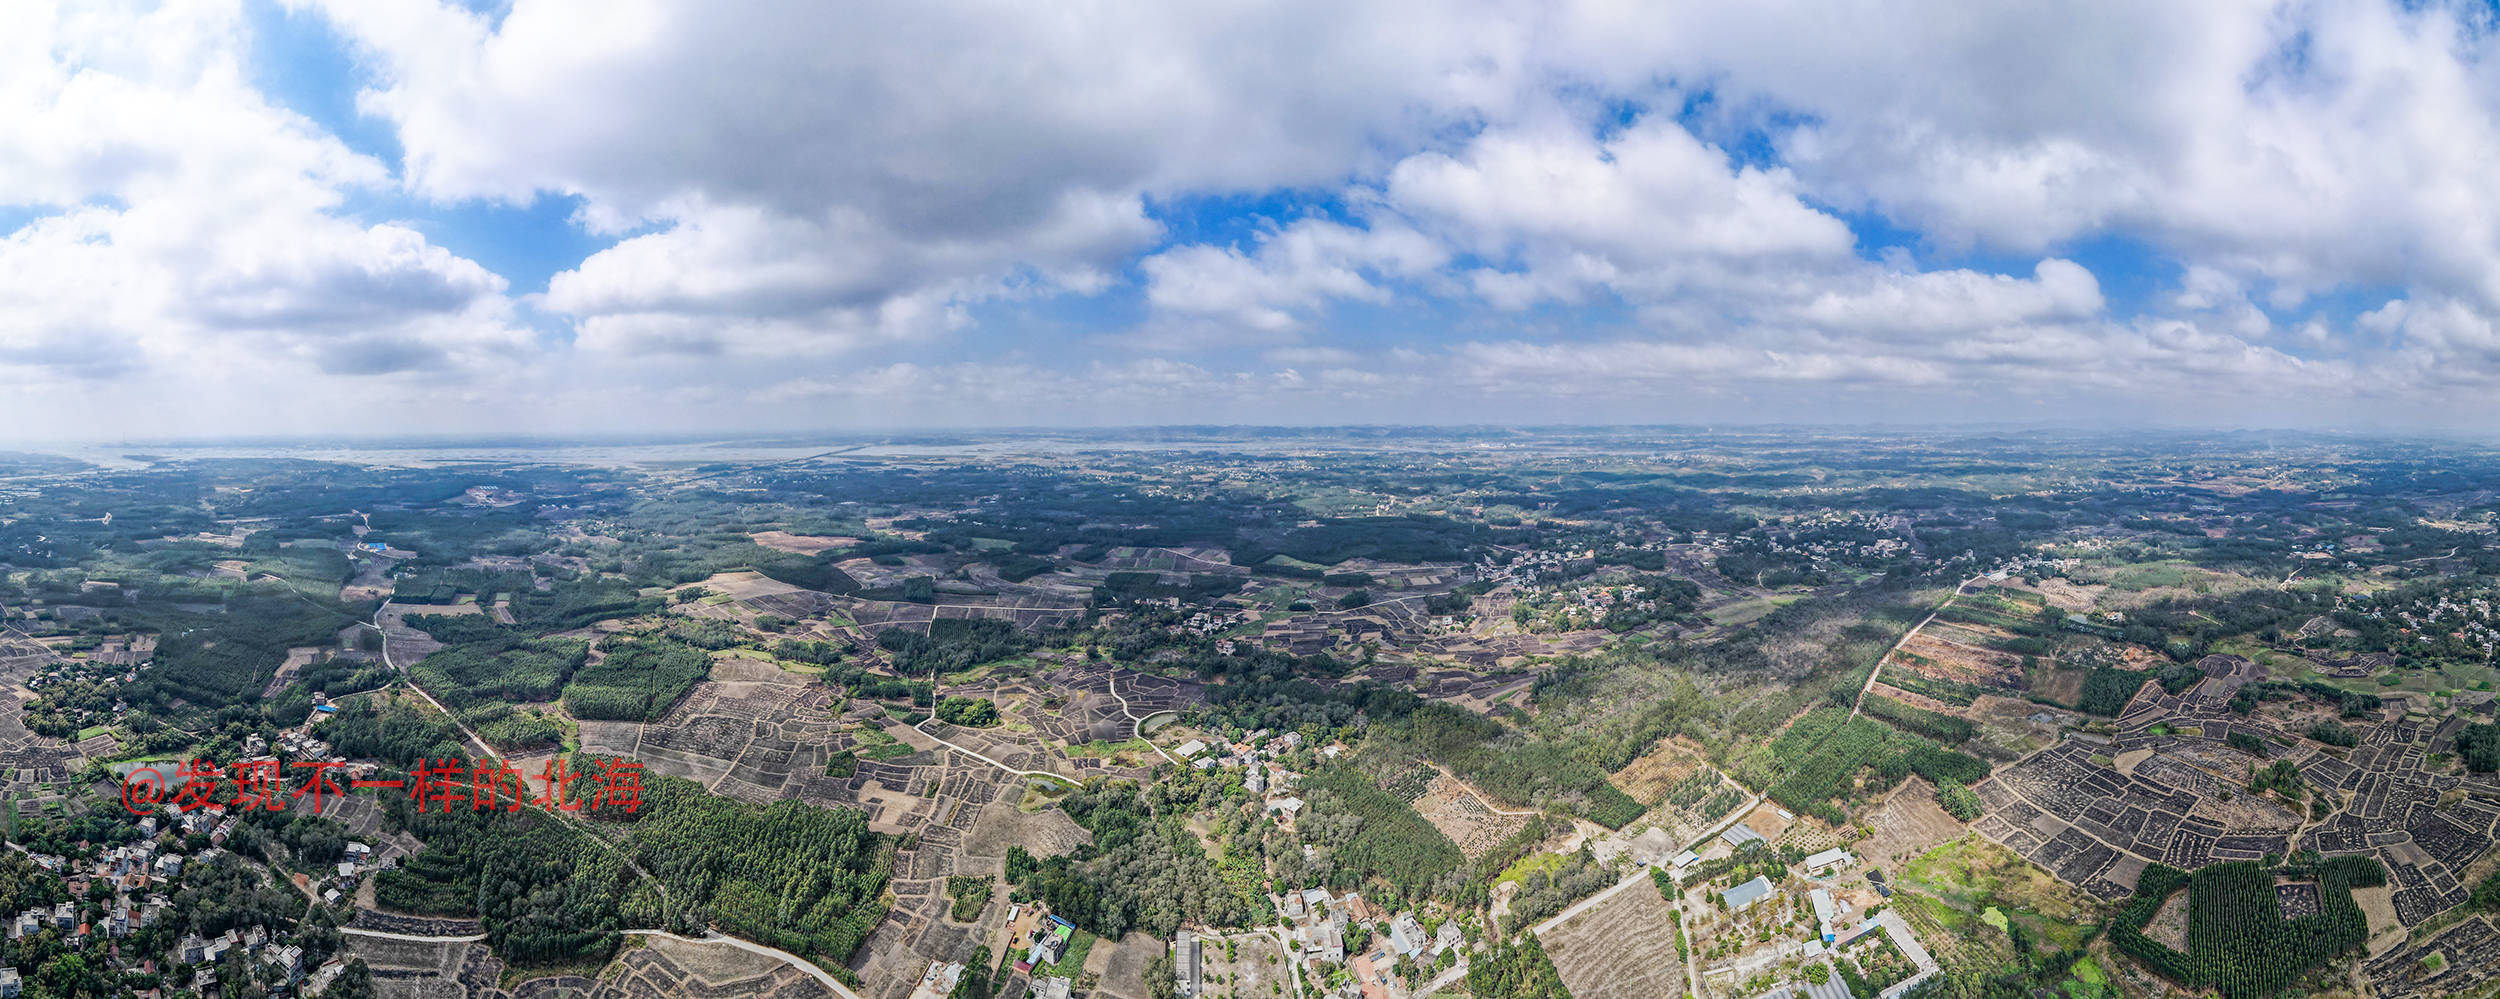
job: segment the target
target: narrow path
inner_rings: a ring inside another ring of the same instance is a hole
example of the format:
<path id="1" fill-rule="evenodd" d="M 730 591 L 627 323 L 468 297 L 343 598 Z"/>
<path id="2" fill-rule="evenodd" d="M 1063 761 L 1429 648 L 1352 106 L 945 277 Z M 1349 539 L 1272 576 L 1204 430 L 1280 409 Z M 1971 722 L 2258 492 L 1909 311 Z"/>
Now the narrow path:
<path id="1" fill-rule="evenodd" d="M 954 743 L 927 731 L 922 727 L 935 718 L 926 718 L 912 726 L 912 730 L 947 748 L 972 757 L 1001 770 L 1017 776 L 1049 778 L 1072 784 L 1080 782 L 1067 776 L 1044 771 L 1024 770 L 1010 767 L 981 753 Z"/>
<path id="2" fill-rule="evenodd" d="M 487 935 L 483 932 L 472 934 L 453 936 L 436 936 L 396 933 L 349 927 L 339 927 L 341 934 L 373 938 L 425 943 L 461 943 L 485 941 Z"/>
<path id="3" fill-rule="evenodd" d="M 1258 928 L 1259 930 L 1276 941 L 1281 952 L 1287 955 L 1289 968 L 1291 972 L 1296 999 L 1301 999 L 1304 993 L 1303 976 L 1302 972 L 1303 964 L 1293 947 L 1288 942 L 1281 930 L 1272 926 Z"/>
<path id="4" fill-rule="evenodd" d="M 703 937 L 690 937 L 663 930 L 641 929 L 622 930 L 625 935 L 655 936 L 692 944 L 724 944 L 759 955 L 776 958 L 803 971 L 844 999 L 862 999 L 854 991 L 813 962 L 792 953 L 731 936 L 714 934 Z"/>
<path id="5" fill-rule="evenodd" d="M 1424 999 L 1435 994 L 1440 990 L 1456 983 L 1465 976 L 1469 969 L 1469 962 L 1463 954 L 1459 961 L 1415 992 L 1411 999 Z"/>
<path id="6" fill-rule="evenodd" d="M 1908 631 L 1876 661 L 1852 706 L 1851 717 L 1855 719 L 1861 712 L 1864 699 L 1882 672 L 1882 665 L 1895 653 L 1953 603 L 1954 599 L 1962 595 L 1967 587 L 1983 578 L 1986 574 L 1980 574 L 1960 582 L 1942 603 Z"/>
<path id="7" fill-rule="evenodd" d="M 1132 720 L 1132 737 L 1144 741 L 1145 737 L 1142 731 L 1142 723 L 1146 719 L 1136 715 L 1124 697 L 1118 693 L 1116 682 L 1117 675 L 1116 669 L 1106 674 L 1110 692 L 1120 704 L 1125 715 Z M 1148 741 L 1149 746 L 1176 766 L 1183 762 L 1164 750 L 1160 746 Z M 1297 994 L 1299 994 L 1299 983 L 1297 979 Z"/>
<path id="8" fill-rule="evenodd" d="M 1567 908 L 1556 915 L 1529 928 L 1530 933 L 1541 933 L 1557 924 L 1582 913 L 1595 905 L 1635 884 L 1653 883 L 1649 871 L 1655 864 L 1640 866 L 1616 884 Z M 1763 799 L 1757 795 L 1723 819 L 1707 828 L 1700 836 L 1686 844 L 1685 849 L 1691 849 L 1740 820 L 1760 804 Z"/>
<path id="9" fill-rule="evenodd" d="M 409 687 L 439 712 L 461 732 L 469 747 L 478 751 L 478 759 L 495 759 L 501 758 L 454 713 L 450 711 L 417 683 L 407 669 L 396 664 L 391 657 L 390 640 L 387 629 L 382 626 L 382 615 L 391 603 L 387 598 L 376 611 L 370 625 L 380 637 L 381 653 L 385 665 L 401 675 Z"/>
<path id="10" fill-rule="evenodd" d="M 619 932 L 631 936 L 657 936 L 684 943 L 700 945 L 722 944 L 782 961 L 808 974 L 843 999 L 862 999 L 854 991 L 813 962 L 791 953 L 734 937 L 716 934 L 703 937 L 691 937 L 664 930 L 648 929 L 627 929 Z M 341 927 L 340 932 L 347 935 L 421 943 L 465 943 L 484 941 L 486 933 L 449 936 L 435 936 L 395 933 L 348 927 Z"/>
<path id="11" fill-rule="evenodd" d="M 1572 905 L 1555 915 L 1529 928 L 1528 933 L 1541 934 L 1552 927 L 1582 914 L 1597 905 L 1637 884 L 1653 884 L 1648 865 L 1642 865 L 1612 886 Z"/>
<path id="12" fill-rule="evenodd" d="M 451 722 L 479 754 L 476 760 L 503 759 L 464 723 L 417 683 L 404 667 L 398 666 L 391 658 L 388 631 L 381 626 L 382 612 L 391 604 L 387 598 L 376 611 L 371 625 L 381 637 L 381 652 L 385 665 L 401 675 L 409 688 L 417 693 Z M 654 876 L 626 851 L 589 828 L 577 812 L 549 808 L 539 810 L 563 820 L 557 825 L 574 830 L 609 850 L 658 891 L 664 902 L 670 900 L 669 888 L 664 882 Z"/>
<path id="13" fill-rule="evenodd" d="M 1482 807 L 1495 814 L 1507 816 L 1526 816 L 1538 814 L 1537 810 L 1510 810 L 1497 807 L 1486 797 L 1466 782 L 1456 777 L 1440 766 L 1433 767 L 1479 802 Z"/>

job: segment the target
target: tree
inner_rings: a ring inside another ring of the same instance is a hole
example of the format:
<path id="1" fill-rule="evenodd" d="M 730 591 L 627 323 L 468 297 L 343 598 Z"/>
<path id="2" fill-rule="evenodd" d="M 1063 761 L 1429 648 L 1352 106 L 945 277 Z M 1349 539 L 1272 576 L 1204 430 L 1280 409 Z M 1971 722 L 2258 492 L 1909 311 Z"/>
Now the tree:
<path id="1" fill-rule="evenodd" d="M 1177 989 L 1175 962 L 1169 949 L 1159 950 L 1144 969 L 1143 978 L 1149 991 L 1150 999 L 1176 999 Z"/>
<path id="2" fill-rule="evenodd" d="M 1949 777 L 1938 780 L 1936 787 L 1937 804 L 1957 819 L 1967 822 L 1976 819 L 1983 812 L 1983 804 L 1979 796 L 1960 781 Z"/>

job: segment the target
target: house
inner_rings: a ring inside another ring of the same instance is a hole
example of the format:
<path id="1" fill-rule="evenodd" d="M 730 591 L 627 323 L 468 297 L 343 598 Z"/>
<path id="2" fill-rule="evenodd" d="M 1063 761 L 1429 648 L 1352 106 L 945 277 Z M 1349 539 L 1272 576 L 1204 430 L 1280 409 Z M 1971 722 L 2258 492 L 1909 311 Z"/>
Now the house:
<path id="1" fill-rule="evenodd" d="M 1435 957 L 1449 950 L 1463 946 L 1465 937 L 1456 920 L 1450 920 L 1442 923 L 1431 949 Z"/>
<path id="2" fill-rule="evenodd" d="M 1331 894 L 1324 888 L 1314 887 L 1303 890 L 1301 894 L 1305 905 L 1314 910 L 1331 902 Z"/>
<path id="3" fill-rule="evenodd" d="M 1183 758 L 1195 757 L 1207 748 L 1205 743 L 1199 740 L 1191 739 L 1175 749 L 1176 754 Z"/>
<path id="4" fill-rule="evenodd" d="M 0 968 L 0 999 L 14 999 L 22 994 L 22 982 L 20 972 L 13 968 Z"/>
<path id="5" fill-rule="evenodd" d="M 272 948 L 264 958 L 267 962 L 281 971 L 291 981 L 301 976 L 303 968 L 301 947 L 292 945 Z"/>
<path id="6" fill-rule="evenodd" d="M 1289 821 L 1295 820 L 1304 806 L 1303 800 L 1298 797 L 1270 798 L 1265 804 L 1265 811 L 1274 814 L 1281 814 Z"/>
<path id="7" fill-rule="evenodd" d="M 344 970 L 346 966 L 342 959 L 334 957 L 319 967 L 304 983 L 303 994 L 310 996 L 321 995 Z"/>
<path id="8" fill-rule="evenodd" d="M 1767 842 L 1764 836 L 1751 828 L 1746 824 L 1740 822 L 1721 834 L 1722 841 L 1732 848 L 1741 850 L 1749 844 L 1763 844 Z"/>
<path id="9" fill-rule="evenodd" d="M 1853 857 L 1845 848 L 1835 847 L 1806 857 L 1805 864 L 1808 871 L 1817 873 L 1853 862 Z"/>
<path id="10" fill-rule="evenodd" d="M 1822 942 L 1828 945 L 1835 942 L 1836 936 L 1833 927 L 1836 916 L 1832 896 L 1826 888 L 1817 887 L 1811 890 L 1809 895 L 1812 907 L 1815 914 Z"/>
<path id="11" fill-rule="evenodd" d="M 1190 931 L 1183 929 L 1176 935 L 1173 946 L 1176 987 L 1175 994 L 1182 997 L 1193 997 L 1198 994 L 1201 965 L 1201 944 Z"/>
<path id="12" fill-rule="evenodd" d="M 66 931 L 76 925 L 77 919 L 77 911 L 75 905 L 69 902 L 62 902 L 52 909 L 50 913 L 50 918 L 54 928 Z"/>
<path id="13" fill-rule="evenodd" d="M 1304 953 L 1314 959 L 1333 964 L 1344 962 L 1345 958 L 1343 928 L 1336 919 L 1316 920 L 1296 933 L 1301 941 Z"/>
<path id="14" fill-rule="evenodd" d="M 1740 912 L 1759 902 L 1773 893 L 1773 884 L 1766 878 L 1759 875 L 1749 881 L 1724 891 L 1722 896 L 1729 910 Z"/>
<path id="15" fill-rule="evenodd" d="M 202 962 L 206 957 L 207 942 L 195 933 L 191 933 L 182 937 L 178 943 L 176 950 L 179 961 L 185 964 L 194 964 Z"/>
<path id="16" fill-rule="evenodd" d="M 1399 913 L 1391 923 L 1390 941 L 1392 948 L 1402 955 L 1411 959 L 1419 956 L 1429 941 L 1421 925 L 1411 911 Z"/>
<path id="17" fill-rule="evenodd" d="M 1046 917 L 1048 921 L 1036 931 L 1037 939 L 1025 960 L 1034 967 L 1055 963 L 1063 957 L 1074 931 L 1074 926 L 1056 915 Z"/>
<path id="18" fill-rule="evenodd" d="M 1357 894 L 1349 894 L 1342 900 L 1351 918 L 1359 922 L 1372 923 L 1379 921 L 1382 917 L 1382 913 L 1367 901 Z"/>
<path id="19" fill-rule="evenodd" d="M 156 876 L 170 880 L 179 876 L 182 865 L 182 858 L 175 855 L 168 854 L 157 859 L 154 865 Z"/>

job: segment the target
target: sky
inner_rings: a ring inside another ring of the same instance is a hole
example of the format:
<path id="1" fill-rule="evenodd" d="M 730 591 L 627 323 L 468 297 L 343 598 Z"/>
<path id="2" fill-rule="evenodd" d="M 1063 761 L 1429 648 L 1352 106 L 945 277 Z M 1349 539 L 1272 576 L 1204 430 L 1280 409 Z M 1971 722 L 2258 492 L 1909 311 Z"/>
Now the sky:
<path id="1" fill-rule="evenodd" d="M 0 5 L 0 439 L 369 433 L 666 433 L 1202 423 L 1970 423 L 2482 430 L 2500 415 L 2500 20 L 2488 5 L 2415 2 L 1571 2 L 753 2 L 749 0 L 16 0 Z"/>

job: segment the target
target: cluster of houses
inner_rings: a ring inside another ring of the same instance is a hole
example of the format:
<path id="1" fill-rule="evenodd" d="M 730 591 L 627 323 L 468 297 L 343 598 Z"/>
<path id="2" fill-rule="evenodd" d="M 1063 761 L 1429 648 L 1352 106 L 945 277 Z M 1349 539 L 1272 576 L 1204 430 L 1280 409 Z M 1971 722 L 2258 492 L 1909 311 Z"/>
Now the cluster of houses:
<path id="1" fill-rule="evenodd" d="M 1443 954 L 1464 944 L 1463 934 L 1455 921 L 1442 923 L 1437 933 L 1429 933 L 1412 910 L 1386 914 L 1356 893 L 1334 896 L 1326 888 L 1314 887 L 1281 895 L 1282 909 L 1291 926 L 1290 938 L 1305 961 L 1325 965 L 1345 965 L 1351 979 L 1340 990 L 1338 999 L 1384 999 L 1393 993 L 1404 994 L 1404 985 L 1394 981 L 1399 959 L 1428 966 Z M 1356 927 L 1375 928 L 1385 921 L 1386 933 L 1374 932 L 1358 948 L 1348 951 Z"/>
<path id="2" fill-rule="evenodd" d="M 1208 637 L 1228 631 L 1246 622 L 1257 620 L 1256 615 L 1248 611 L 1214 610 L 1199 610 L 1192 613 L 1180 626 L 1181 630 L 1200 637 Z"/>
<path id="3" fill-rule="evenodd" d="M 165 896 L 151 890 L 177 882 L 184 863 L 183 856 L 159 853 L 153 841 L 143 841 L 102 851 L 91 864 L 81 864 L 52 854 L 29 854 L 31 860 L 44 869 L 62 875 L 72 896 L 89 897 L 98 884 L 109 886 L 113 896 L 102 925 L 92 925 L 80 919 L 77 904 L 66 902 L 49 909 L 31 908 L 17 915 L 8 926 L 9 939 L 17 939 L 51 929 L 58 931 L 66 944 L 73 948 L 83 947 L 97 935 L 114 940 L 127 938 L 137 930 L 155 924 L 171 907 Z M 153 835 L 158 820 L 152 816 L 140 820 L 142 829 Z"/>
<path id="4" fill-rule="evenodd" d="M 118 942 L 170 918 L 174 908 L 164 892 L 178 885 L 187 861 L 183 855 L 160 851 L 152 838 L 101 851 L 91 862 L 75 862 L 53 854 L 28 854 L 39 867 L 62 875 L 72 896 L 94 898 L 98 884 L 110 886 L 113 896 L 100 923 L 86 921 L 76 901 L 26 909 L 8 920 L 6 934 L 12 941 L 52 931 L 68 948 L 81 949 L 99 939 Z M 236 951 L 269 966 L 290 985 L 300 985 L 302 994 L 315 995 L 345 969 L 342 961 L 333 959 L 307 977 L 302 947 L 281 942 L 259 925 L 212 936 L 185 934 L 167 957 L 173 966 L 199 966 L 191 987 L 204 994 L 216 989 L 219 964 Z M 160 826 L 159 816 L 141 817 L 138 828 L 151 837 L 163 827 L 206 836 L 221 844 L 239 820 L 204 810 L 178 815 Z M 17 996 L 21 987 L 18 971 L 0 969 L 0 999 Z M 350 861 L 340 864 L 343 873 L 371 854 L 365 844 L 349 844 Z M 212 861 L 223 849 L 215 844 L 187 860 L 194 864 Z M 157 970 L 153 959 L 142 962 L 141 970 Z"/>
<path id="5" fill-rule="evenodd" d="M 1567 576 L 1579 574 L 1594 566 L 1595 550 L 1588 549 L 1574 551 L 1516 550 L 1516 557 L 1506 563 L 1498 563 L 1489 558 L 1481 559 L 1471 567 L 1478 578 L 1498 584 L 1533 585 L 1550 576 Z"/>
<path id="6" fill-rule="evenodd" d="M 1029 973 L 1057 964 L 1066 957 L 1075 933 L 1075 927 L 1062 917 L 1036 911 L 1037 918 L 1030 932 L 1020 944 L 1010 945 L 1021 948 L 1013 966 L 1017 971 Z M 1030 999 L 1070 999 L 1074 982 L 1068 977 L 1055 975 L 1038 975 L 1030 980 Z M 1016 922 L 1016 911 L 1010 908 L 1010 925 Z"/>
<path id="7" fill-rule="evenodd" d="M 247 929 L 230 929 L 223 934 L 204 938 L 195 933 L 185 935 L 176 945 L 175 956 L 180 964 L 202 966 L 193 979 L 193 989 L 204 992 L 216 987 L 218 972 L 217 967 L 230 953 L 239 952 L 249 959 L 270 965 L 274 973 L 272 977 L 282 977 L 291 984 L 305 978 L 304 955 L 301 946 L 280 943 L 260 925 Z"/>
<path id="8" fill-rule="evenodd" d="M 1174 755 L 1195 769 L 1244 768 L 1243 789 L 1262 796 L 1265 812 L 1281 816 L 1289 826 L 1298 816 L 1304 801 L 1290 792 L 1302 774 L 1284 766 L 1277 758 L 1304 747 L 1304 739 L 1300 732 L 1273 733 L 1266 728 L 1246 733 L 1239 741 L 1212 745 L 1194 738 L 1175 748 Z M 1320 755 L 1333 759 L 1346 750 L 1340 743 L 1319 748 Z"/>

